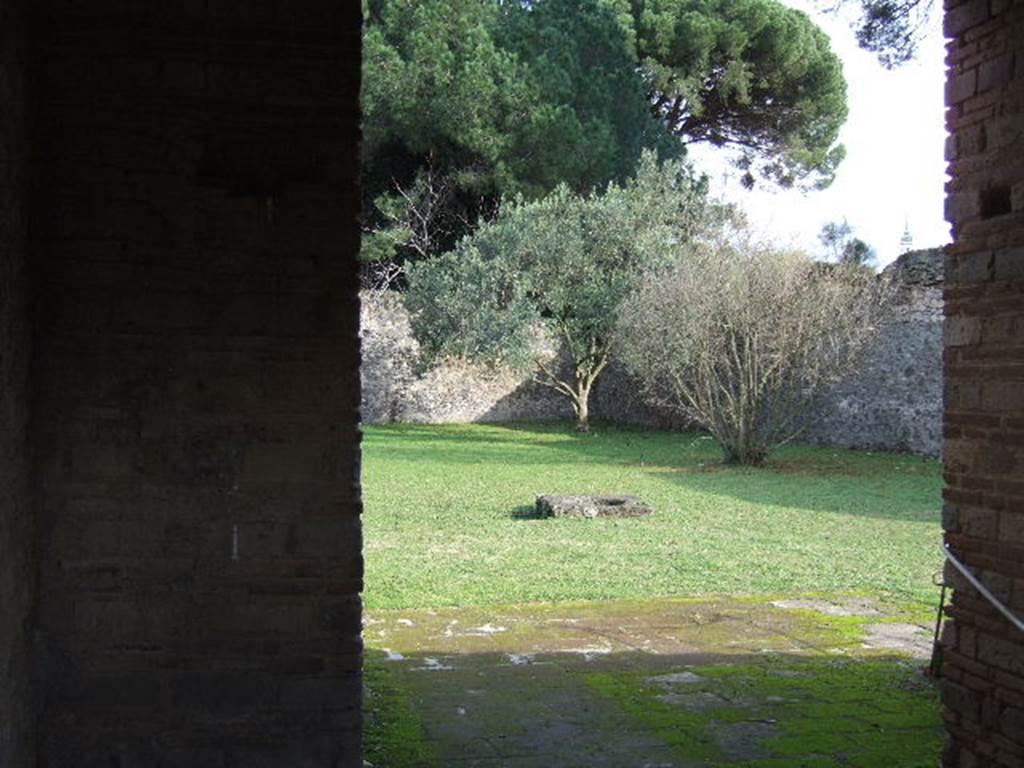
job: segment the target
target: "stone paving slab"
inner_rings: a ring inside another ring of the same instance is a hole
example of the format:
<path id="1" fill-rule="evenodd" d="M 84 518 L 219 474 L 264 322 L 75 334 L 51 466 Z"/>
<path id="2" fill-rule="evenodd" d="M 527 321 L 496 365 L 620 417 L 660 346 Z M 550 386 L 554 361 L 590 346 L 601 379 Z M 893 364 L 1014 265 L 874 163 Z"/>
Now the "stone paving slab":
<path id="1" fill-rule="evenodd" d="M 865 598 L 798 597 L 783 599 L 652 600 L 368 613 L 364 634 L 369 664 L 368 726 L 386 732 L 389 713 L 375 711 L 373 685 L 382 680 L 399 693 L 405 713 L 400 739 L 418 739 L 415 759 L 402 763 L 403 744 L 382 750 L 374 768 L 465 766 L 525 768 L 685 768 L 722 765 L 771 767 L 883 765 L 892 768 L 932 765 L 942 740 L 934 685 L 918 671 L 930 650 L 927 611 Z M 371 742 L 388 744 L 387 736 L 376 732 Z"/>

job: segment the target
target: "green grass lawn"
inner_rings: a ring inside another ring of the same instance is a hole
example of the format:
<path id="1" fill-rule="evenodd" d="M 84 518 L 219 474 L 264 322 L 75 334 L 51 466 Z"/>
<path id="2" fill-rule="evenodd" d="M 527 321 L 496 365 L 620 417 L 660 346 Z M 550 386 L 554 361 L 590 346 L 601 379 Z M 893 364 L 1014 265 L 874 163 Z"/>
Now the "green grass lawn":
<path id="1" fill-rule="evenodd" d="M 675 595 L 864 591 L 935 602 L 938 594 L 930 579 L 940 567 L 941 463 L 914 456 L 792 446 L 778 452 L 766 468 L 724 467 L 715 444 L 705 436 L 597 425 L 591 435 L 577 435 L 569 424 L 369 426 L 365 428 L 363 477 L 365 508 L 366 604 L 371 609 Z M 656 509 L 654 516 L 628 520 L 528 519 L 536 495 L 551 492 L 638 494 Z"/>

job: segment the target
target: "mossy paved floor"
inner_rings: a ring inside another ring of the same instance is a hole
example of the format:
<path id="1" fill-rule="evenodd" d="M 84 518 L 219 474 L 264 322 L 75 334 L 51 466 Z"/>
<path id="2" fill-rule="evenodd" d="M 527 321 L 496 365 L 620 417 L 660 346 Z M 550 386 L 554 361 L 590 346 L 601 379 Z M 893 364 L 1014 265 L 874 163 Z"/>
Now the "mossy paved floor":
<path id="1" fill-rule="evenodd" d="M 489 768 L 688 768 L 692 766 L 918 768 L 937 766 L 942 737 L 937 695 L 931 680 L 920 672 L 930 654 L 931 609 L 920 604 L 852 595 L 660 599 L 369 612 L 366 618 L 366 758 L 376 768 L 453 766 Z"/>

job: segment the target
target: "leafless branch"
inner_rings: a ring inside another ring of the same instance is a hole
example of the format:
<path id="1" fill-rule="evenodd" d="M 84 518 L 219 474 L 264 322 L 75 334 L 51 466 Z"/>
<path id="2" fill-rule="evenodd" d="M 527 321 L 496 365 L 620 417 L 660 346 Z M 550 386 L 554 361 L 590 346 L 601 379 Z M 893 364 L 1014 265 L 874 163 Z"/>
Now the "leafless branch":
<path id="1" fill-rule="evenodd" d="M 856 370 L 883 323 L 894 292 L 887 280 L 861 268 L 817 264 L 802 255 L 774 250 L 741 233 L 730 242 L 722 241 L 688 246 L 672 272 L 650 279 L 633 295 L 620 328 L 625 363 L 644 381 L 650 395 L 708 429 L 721 445 L 728 460 L 759 464 L 776 447 L 794 439 L 807 427 L 813 402 L 825 389 Z"/>

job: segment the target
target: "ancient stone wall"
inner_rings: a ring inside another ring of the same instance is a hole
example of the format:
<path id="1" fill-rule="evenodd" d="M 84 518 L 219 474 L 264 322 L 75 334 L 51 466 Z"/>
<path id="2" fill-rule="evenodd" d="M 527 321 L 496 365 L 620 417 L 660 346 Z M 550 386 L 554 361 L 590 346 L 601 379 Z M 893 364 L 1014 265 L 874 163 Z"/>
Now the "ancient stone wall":
<path id="1" fill-rule="evenodd" d="M 946 4 L 947 65 L 947 156 L 950 173 L 946 213 L 955 234 L 946 265 L 945 373 L 946 377 L 944 526 L 948 545 L 1017 615 L 1024 615 L 1024 150 L 1024 3 L 1007 0 L 952 0 Z M 957 585 L 949 615 L 954 619 L 946 638 L 943 694 L 944 716 L 952 738 L 943 761 L 948 768 L 1024 765 L 1024 636 L 949 568 L 946 573 Z"/>
<path id="2" fill-rule="evenodd" d="M 408 314 L 398 294 L 370 295 L 364 293 L 361 314 L 361 331 L 363 351 L 362 384 L 362 420 L 369 424 L 398 422 L 421 423 L 456 423 L 569 419 L 574 416 L 568 398 L 536 382 L 531 372 L 492 371 L 455 360 L 427 366 L 422 358 L 411 328 Z M 649 406 L 639 397 L 637 385 L 621 366 L 613 364 L 604 373 L 592 395 L 591 418 L 619 423 L 668 426 L 676 423 L 672 415 Z"/>
<path id="3" fill-rule="evenodd" d="M 570 418 L 572 413 L 569 401 L 548 388 L 531 383 L 530 375 L 488 371 L 482 368 L 455 362 L 426 367 L 421 357 L 418 344 L 412 332 L 409 315 L 397 293 L 363 294 L 361 306 L 362 368 L 362 421 L 369 424 L 397 422 L 436 423 Z"/>
<path id="4" fill-rule="evenodd" d="M 936 457 L 941 453 L 943 386 L 942 382 L 943 312 L 942 284 L 944 255 L 941 249 L 907 252 L 885 270 L 899 285 L 887 326 L 868 354 L 858 373 L 830 390 L 818 405 L 815 420 L 801 439 L 817 444 L 863 449 L 902 451 Z"/>
<path id="5" fill-rule="evenodd" d="M 35 5 L 40 32 L 38 209 L 35 416 L 42 533 L 37 655 L 46 699 L 40 726 L 40 766 L 180 768 L 360 766 L 360 551 L 356 267 L 358 191 L 359 4 L 333 0 L 164 2 L 46 0 Z"/>
<path id="6" fill-rule="evenodd" d="M 31 686 L 29 643 L 31 635 L 29 620 L 32 605 L 33 573 L 31 554 L 33 547 L 33 518 L 29 484 L 29 403 L 30 327 L 28 313 L 29 281 L 27 271 L 29 188 L 28 103 L 26 92 L 28 41 L 22 3 L 16 0 L 0 0 L 0 766 L 34 765 L 34 699 Z"/>
<path id="7" fill-rule="evenodd" d="M 942 394 L 942 251 L 932 250 L 907 253 L 888 269 L 900 284 L 892 319 L 868 357 L 861 371 L 823 396 L 816 421 L 803 439 L 824 445 L 914 452 L 935 457 L 940 453 Z M 562 419 L 573 416 L 568 399 L 548 388 L 532 383 L 530 374 L 489 373 L 479 368 L 451 362 L 424 368 L 406 313 L 397 294 L 364 299 L 361 315 L 363 343 L 363 419 L 366 423 L 409 422 L 430 423 Z M 613 363 L 601 378 L 592 397 L 592 418 L 619 423 L 684 428 L 685 419 L 667 409 L 652 406 L 641 397 L 639 385 L 622 366 Z"/>

